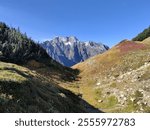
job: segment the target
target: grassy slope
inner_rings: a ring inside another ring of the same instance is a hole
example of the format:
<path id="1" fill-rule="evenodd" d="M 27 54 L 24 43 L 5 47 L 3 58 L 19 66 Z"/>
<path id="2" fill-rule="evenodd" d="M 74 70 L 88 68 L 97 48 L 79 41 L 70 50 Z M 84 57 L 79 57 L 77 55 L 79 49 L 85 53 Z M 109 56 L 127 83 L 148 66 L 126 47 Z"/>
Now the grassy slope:
<path id="1" fill-rule="evenodd" d="M 3 112 L 95 112 L 99 112 L 91 106 L 77 96 L 66 90 L 61 88 L 56 84 L 59 82 L 71 82 L 75 80 L 77 76 L 78 71 L 63 66 L 49 57 L 45 50 L 37 44 L 31 39 L 26 36 L 26 34 L 22 34 L 19 30 L 9 27 L 4 23 L 0 22 L 0 61 L 4 62 L 0 62 L 0 111 Z M 3 63 L 7 61 L 9 63 Z M 13 62 L 15 64 L 9 64 Z M 16 64 L 21 66 L 14 65 Z"/>
<path id="2" fill-rule="evenodd" d="M 149 108 L 150 104 L 149 102 L 150 98 L 148 95 L 150 95 L 150 79 L 149 75 L 150 71 L 149 67 L 150 57 L 150 46 L 149 42 L 139 43 L 134 42 L 125 40 L 120 43 L 105 53 L 91 58 L 84 62 L 76 65 L 73 68 L 79 69 L 81 73 L 80 74 L 80 80 L 68 85 L 64 84 L 62 85 L 73 91 L 81 94 L 83 98 L 91 104 L 101 109 L 106 112 L 149 112 L 150 110 Z M 142 99 L 139 99 L 137 92 L 142 93 Z M 132 97 L 133 99 L 135 101 L 132 101 Z"/>
<path id="3" fill-rule="evenodd" d="M 32 71 L 24 67 L 9 63 L 0 62 L 0 112 L 88 112 L 88 110 L 84 107 L 82 103 L 83 103 L 88 106 L 88 104 L 79 98 L 69 91 L 66 90 L 53 83 L 49 78 L 43 76 L 35 71 Z M 91 108 L 92 110 L 92 108 L 89 104 L 89 108 Z"/>

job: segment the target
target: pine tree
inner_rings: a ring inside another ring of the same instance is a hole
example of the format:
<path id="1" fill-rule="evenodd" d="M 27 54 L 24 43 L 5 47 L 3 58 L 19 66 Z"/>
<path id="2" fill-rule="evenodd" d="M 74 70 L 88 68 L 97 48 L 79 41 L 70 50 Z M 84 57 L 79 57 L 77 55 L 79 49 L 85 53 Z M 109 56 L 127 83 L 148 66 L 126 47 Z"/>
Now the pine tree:
<path id="1" fill-rule="evenodd" d="M 134 38 L 131 40 L 136 41 L 142 41 L 147 38 L 150 37 L 150 25 L 149 27 L 139 34 Z"/>

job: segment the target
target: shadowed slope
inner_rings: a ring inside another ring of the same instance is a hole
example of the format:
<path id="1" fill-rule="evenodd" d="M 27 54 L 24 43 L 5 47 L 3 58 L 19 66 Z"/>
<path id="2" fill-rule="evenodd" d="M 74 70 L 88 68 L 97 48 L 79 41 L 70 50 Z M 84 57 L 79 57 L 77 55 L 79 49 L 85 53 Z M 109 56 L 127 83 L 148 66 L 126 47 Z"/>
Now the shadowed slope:
<path id="1" fill-rule="evenodd" d="M 14 64 L 8 63 L 0 62 L 0 112 L 101 112 L 97 109 L 96 109 L 83 100 L 78 97 L 69 91 L 59 87 L 59 86 L 55 84 L 47 78 L 40 74 L 23 67 Z"/>

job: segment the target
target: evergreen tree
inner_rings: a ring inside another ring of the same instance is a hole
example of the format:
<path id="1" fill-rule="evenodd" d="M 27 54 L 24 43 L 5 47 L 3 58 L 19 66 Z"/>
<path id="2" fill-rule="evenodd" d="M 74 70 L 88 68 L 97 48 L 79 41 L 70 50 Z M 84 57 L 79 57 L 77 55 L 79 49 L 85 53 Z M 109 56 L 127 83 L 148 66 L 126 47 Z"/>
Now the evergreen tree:
<path id="1" fill-rule="evenodd" d="M 44 49 L 35 43 L 32 39 L 27 37 L 26 33 L 23 34 L 21 33 L 19 28 L 17 29 L 8 27 L 5 23 L 0 22 L 0 60 L 2 60 L 10 62 L 19 63 L 23 63 L 31 59 L 37 60 L 44 61 L 44 58 L 46 58 L 50 60 L 52 60 L 48 55 Z"/>
<path id="2" fill-rule="evenodd" d="M 147 38 L 150 37 L 150 25 L 149 27 L 139 34 L 134 38 L 131 40 L 136 41 L 142 41 Z"/>

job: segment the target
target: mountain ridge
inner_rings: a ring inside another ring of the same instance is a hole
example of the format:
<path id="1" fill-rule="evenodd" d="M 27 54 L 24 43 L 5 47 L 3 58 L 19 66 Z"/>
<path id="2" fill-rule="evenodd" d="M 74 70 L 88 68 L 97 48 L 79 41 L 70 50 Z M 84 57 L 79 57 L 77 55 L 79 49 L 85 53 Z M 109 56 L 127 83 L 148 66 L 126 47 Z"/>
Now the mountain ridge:
<path id="1" fill-rule="evenodd" d="M 69 67 L 74 65 L 87 59 L 90 57 L 91 57 L 104 52 L 108 50 L 109 48 L 109 47 L 101 43 L 96 43 L 92 41 L 85 42 L 79 41 L 76 37 L 72 36 L 68 37 L 63 37 L 59 36 L 61 37 L 56 37 L 53 39 L 49 41 L 46 41 L 39 45 L 41 45 L 45 50 L 46 48 L 47 53 L 54 59 L 60 63 L 64 65 Z"/>

